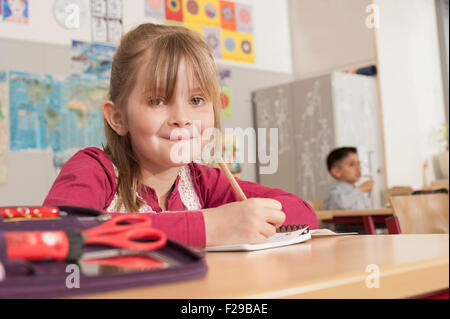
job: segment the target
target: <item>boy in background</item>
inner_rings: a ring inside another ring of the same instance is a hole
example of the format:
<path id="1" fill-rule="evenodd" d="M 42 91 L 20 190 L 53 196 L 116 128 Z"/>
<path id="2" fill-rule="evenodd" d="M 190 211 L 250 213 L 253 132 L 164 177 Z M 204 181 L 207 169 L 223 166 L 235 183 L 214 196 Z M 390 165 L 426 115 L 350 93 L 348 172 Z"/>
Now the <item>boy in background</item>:
<path id="1" fill-rule="evenodd" d="M 372 190 L 374 182 L 373 180 L 369 180 L 356 187 L 355 185 L 361 177 L 361 167 L 356 148 L 352 147 L 342 147 L 333 150 L 327 157 L 327 168 L 330 173 L 338 182 L 329 189 L 327 190 L 322 207 L 326 210 L 344 210 L 367 209 L 368 205 L 363 193 L 367 193 Z"/>

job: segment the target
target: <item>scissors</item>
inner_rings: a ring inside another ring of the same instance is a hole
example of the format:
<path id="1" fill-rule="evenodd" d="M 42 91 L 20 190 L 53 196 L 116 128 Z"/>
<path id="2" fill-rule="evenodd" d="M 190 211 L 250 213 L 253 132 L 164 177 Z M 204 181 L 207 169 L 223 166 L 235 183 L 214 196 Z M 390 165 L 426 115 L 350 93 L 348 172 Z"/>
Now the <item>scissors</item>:
<path id="1" fill-rule="evenodd" d="M 147 216 L 139 214 L 127 214 L 112 219 L 96 227 L 81 231 L 82 236 L 85 244 L 99 244 L 123 248 L 133 250 L 155 250 L 161 248 L 166 244 L 167 238 L 165 234 L 161 231 L 150 227 L 151 225 L 151 219 Z"/>
<path id="2" fill-rule="evenodd" d="M 139 214 L 125 214 L 125 215 L 114 218 L 98 226 L 80 232 L 48 231 L 10 232 L 5 233 L 8 259 L 43 260 L 65 260 L 72 261 L 80 259 L 83 255 L 85 245 L 96 244 L 111 246 L 134 251 L 147 251 L 156 250 L 165 246 L 167 239 L 166 235 L 161 231 L 150 227 L 151 223 L 150 217 Z"/>

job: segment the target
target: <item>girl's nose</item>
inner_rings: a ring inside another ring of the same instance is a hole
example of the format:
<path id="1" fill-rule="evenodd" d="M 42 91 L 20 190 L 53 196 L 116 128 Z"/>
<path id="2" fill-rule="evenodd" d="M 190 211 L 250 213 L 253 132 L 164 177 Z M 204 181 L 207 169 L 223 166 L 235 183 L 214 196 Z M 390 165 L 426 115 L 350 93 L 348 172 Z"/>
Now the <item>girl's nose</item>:
<path id="1" fill-rule="evenodd" d="M 192 126 L 193 122 L 188 115 L 186 111 L 183 106 L 178 104 L 173 106 L 172 111 L 169 116 L 168 123 L 169 126 L 178 127 L 186 127 Z"/>
<path id="2" fill-rule="evenodd" d="M 168 121 L 169 126 L 180 127 L 187 127 L 192 126 L 193 121 L 189 119 L 177 118 L 173 118 Z"/>

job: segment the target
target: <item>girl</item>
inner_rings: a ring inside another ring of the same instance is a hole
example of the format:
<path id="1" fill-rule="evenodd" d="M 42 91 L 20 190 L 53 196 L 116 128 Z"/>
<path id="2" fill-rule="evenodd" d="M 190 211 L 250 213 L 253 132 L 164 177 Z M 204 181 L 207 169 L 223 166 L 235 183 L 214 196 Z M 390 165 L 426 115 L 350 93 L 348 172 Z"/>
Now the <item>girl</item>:
<path id="1" fill-rule="evenodd" d="M 91 147 L 78 152 L 65 164 L 45 200 L 43 205 L 70 205 L 92 207 L 109 213 L 120 212 L 133 212 L 152 213 L 152 226 L 166 232 L 169 237 L 190 246 L 201 247 L 225 244 L 246 243 L 259 243 L 275 233 L 277 228 L 283 224 L 309 224 L 312 229 L 317 228 L 317 218 L 311 207 L 299 197 L 278 189 L 273 189 L 249 182 L 237 180 L 248 199 L 240 202 L 225 176 L 220 170 L 197 164 L 191 161 L 197 154 L 193 154 L 186 165 L 174 160 L 172 152 L 174 146 L 185 145 L 191 147 L 205 130 L 220 126 L 220 92 L 215 65 L 209 46 L 195 33 L 185 28 L 147 24 L 143 24 L 126 34 L 122 39 L 113 60 L 109 96 L 110 100 L 103 105 L 107 146 L 102 150 Z"/>

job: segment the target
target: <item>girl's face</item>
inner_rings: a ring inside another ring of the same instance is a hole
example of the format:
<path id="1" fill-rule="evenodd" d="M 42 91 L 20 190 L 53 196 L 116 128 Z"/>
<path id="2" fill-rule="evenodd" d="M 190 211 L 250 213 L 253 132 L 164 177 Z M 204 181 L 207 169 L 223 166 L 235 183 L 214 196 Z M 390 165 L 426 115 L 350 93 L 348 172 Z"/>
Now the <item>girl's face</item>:
<path id="1" fill-rule="evenodd" d="M 145 95 L 142 74 L 138 74 L 136 85 L 130 95 L 127 107 L 127 126 L 132 146 L 141 166 L 147 166 L 165 168 L 180 166 L 200 156 L 201 151 L 208 141 L 202 140 L 201 136 L 205 129 L 214 128 L 214 114 L 213 103 L 204 96 L 190 69 L 183 59 L 179 66 L 175 90 L 171 100 L 167 101 L 162 98 L 150 98 Z M 181 163 L 179 155 L 181 149 L 185 150 L 184 155 L 188 154 Z"/>

